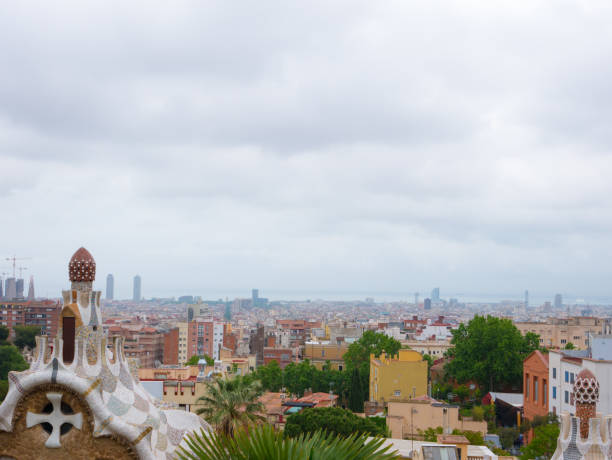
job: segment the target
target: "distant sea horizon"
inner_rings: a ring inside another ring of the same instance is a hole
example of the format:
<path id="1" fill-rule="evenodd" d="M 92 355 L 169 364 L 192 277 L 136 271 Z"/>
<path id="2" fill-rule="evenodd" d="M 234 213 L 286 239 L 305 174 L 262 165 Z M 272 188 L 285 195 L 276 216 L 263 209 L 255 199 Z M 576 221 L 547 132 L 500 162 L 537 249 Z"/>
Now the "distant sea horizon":
<path id="1" fill-rule="evenodd" d="M 314 301 L 318 300 L 337 301 L 363 301 L 367 298 L 373 298 L 375 303 L 392 302 L 414 303 L 414 293 L 398 292 L 366 291 L 299 290 L 266 289 L 259 288 L 259 297 L 266 298 L 270 301 Z M 143 293 L 146 298 L 177 298 L 184 295 L 200 296 L 204 300 L 233 300 L 237 298 L 251 298 L 251 290 L 229 289 L 176 290 L 172 289 L 162 293 Z M 498 303 L 504 301 L 524 302 L 524 294 L 494 293 L 445 292 L 441 289 L 440 298 L 447 301 L 454 297 L 459 303 Z M 612 296 L 591 296 L 562 293 L 564 305 L 612 305 Z M 530 294 L 529 299 L 529 306 L 539 306 L 547 302 L 554 303 L 554 294 L 546 295 L 538 293 Z M 419 302 L 422 303 L 424 298 L 430 297 L 429 292 L 427 295 L 419 294 Z"/>

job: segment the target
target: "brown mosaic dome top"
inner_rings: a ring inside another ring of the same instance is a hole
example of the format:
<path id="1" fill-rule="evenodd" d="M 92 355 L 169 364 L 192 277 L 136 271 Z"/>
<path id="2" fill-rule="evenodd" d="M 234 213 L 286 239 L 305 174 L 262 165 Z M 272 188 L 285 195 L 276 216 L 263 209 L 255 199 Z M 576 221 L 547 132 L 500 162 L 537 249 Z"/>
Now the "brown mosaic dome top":
<path id="1" fill-rule="evenodd" d="M 69 263 L 69 277 L 71 282 L 93 282 L 95 279 L 96 263 L 89 251 L 82 247 L 81 246 L 73 255 Z"/>
<path id="2" fill-rule="evenodd" d="M 591 404 L 597 403 L 599 396 L 599 383 L 593 373 L 587 369 L 583 369 L 576 377 L 573 387 L 574 398 L 576 403 Z"/>

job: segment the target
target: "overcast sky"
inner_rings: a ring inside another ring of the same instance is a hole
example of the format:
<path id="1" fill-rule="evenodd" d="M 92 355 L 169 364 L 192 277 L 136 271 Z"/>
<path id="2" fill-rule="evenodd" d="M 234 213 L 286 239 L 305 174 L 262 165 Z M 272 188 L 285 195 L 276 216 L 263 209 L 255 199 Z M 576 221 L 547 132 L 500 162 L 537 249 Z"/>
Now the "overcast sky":
<path id="1" fill-rule="evenodd" d="M 445 292 L 514 293 L 520 298 L 524 289 L 550 296 L 557 292 L 582 296 L 611 294 L 612 263 L 612 4 L 608 1 L 422 1 L 276 1 L 105 2 L 3 2 L 0 12 L 0 256 L 32 257 L 22 263 L 35 278 L 39 294 L 55 296 L 67 285 L 67 260 L 81 244 L 89 249 L 98 263 L 98 288 L 103 289 L 105 274 L 115 273 L 118 297 L 131 296 L 131 278 L 138 272 L 143 278 L 143 294 L 148 297 L 182 294 L 231 295 L 257 287 L 265 291 L 408 293 L 439 287 Z"/>

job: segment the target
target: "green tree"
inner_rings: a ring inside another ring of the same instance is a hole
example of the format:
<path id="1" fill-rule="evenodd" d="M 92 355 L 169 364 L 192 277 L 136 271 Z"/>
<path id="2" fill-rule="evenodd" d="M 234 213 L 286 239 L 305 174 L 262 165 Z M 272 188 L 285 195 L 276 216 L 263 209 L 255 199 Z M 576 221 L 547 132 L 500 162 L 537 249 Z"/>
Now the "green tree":
<path id="1" fill-rule="evenodd" d="M 250 425 L 266 420 L 261 414 L 264 410 L 262 403 L 257 400 L 262 393 L 261 382 L 248 382 L 239 377 L 231 379 L 215 379 L 206 383 L 205 395 L 198 398 L 196 404 L 203 404 L 201 408 L 197 409 L 197 413 L 213 425 L 218 432 L 231 437 L 238 431 L 247 429 Z"/>
<path id="2" fill-rule="evenodd" d="M 432 427 L 428 428 L 424 431 L 423 430 L 419 430 L 419 434 L 423 436 L 424 441 L 429 442 L 437 442 L 437 436 L 441 434 L 443 434 L 443 427 L 439 426 L 435 428 Z"/>
<path id="3" fill-rule="evenodd" d="M 0 345 L 0 380 L 7 380 L 9 371 L 22 371 L 28 369 L 28 365 L 19 351 L 14 345 Z"/>
<path id="4" fill-rule="evenodd" d="M 186 446 L 181 445 L 177 451 L 180 460 L 302 460 L 306 459 L 329 460 L 390 460 L 399 458 L 396 452 L 390 452 L 390 446 L 383 447 L 384 438 L 377 438 L 368 440 L 366 435 L 351 434 L 347 437 L 340 437 L 330 433 L 319 432 L 305 434 L 295 438 L 285 436 L 282 432 L 276 431 L 270 426 L 265 425 L 257 427 L 249 432 L 241 431 L 234 436 L 227 436 L 220 434 L 195 433 L 187 435 L 185 442 Z"/>
<path id="5" fill-rule="evenodd" d="M 520 460 L 525 460 L 532 459 L 544 456 L 548 458 L 551 458 L 556 449 L 557 444 L 557 440 L 559 436 L 560 429 L 557 423 L 548 424 L 537 426 L 534 430 L 534 437 L 529 445 L 525 446 L 522 450 Z"/>
<path id="6" fill-rule="evenodd" d="M 2 345 L 6 344 L 9 334 L 10 331 L 9 330 L 6 326 L 1 326 L 0 324 L 0 345 Z"/>
<path id="7" fill-rule="evenodd" d="M 361 380 L 360 374 L 358 369 L 354 367 L 351 377 L 350 389 L 349 391 L 348 406 L 352 411 L 361 413 L 364 409 L 364 395 Z"/>
<path id="8" fill-rule="evenodd" d="M 273 360 L 267 365 L 258 367 L 254 374 L 254 378 L 260 380 L 264 390 L 275 392 L 279 392 L 283 385 L 283 372 L 277 361 Z"/>
<path id="9" fill-rule="evenodd" d="M 457 429 L 453 430 L 453 434 L 459 435 L 463 435 L 468 440 L 471 445 L 485 445 L 483 436 L 480 432 L 465 430 L 467 431 L 462 431 Z"/>
<path id="10" fill-rule="evenodd" d="M 576 348 L 574 344 L 571 342 L 567 342 L 567 343 L 564 348 L 564 349 L 569 350 L 574 350 Z"/>
<path id="11" fill-rule="evenodd" d="M 471 381 L 475 381 L 489 391 L 502 384 L 522 384 L 522 364 L 525 357 L 539 346 L 539 339 L 537 335 L 532 333 L 522 336 L 520 332 L 509 319 L 502 319 L 490 316 L 485 317 L 476 315 L 468 324 L 461 324 L 457 329 L 452 331 L 453 337 L 451 341 L 452 346 L 450 355 L 454 359 L 445 366 L 447 373 L 461 383 Z"/>
<path id="12" fill-rule="evenodd" d="M 423 357 L 424 360 L 427 361 L 428 365 L 428 377 L 429 375 L 429 371 L 433 365 L 434 363 L 434 359 L 432 356 L 428 354 L 424 354 Z"/>
<path id="13" fill-rule="evenodd" d="M 482 421 L 484 420 L 485 412 L 484 408 L 481 406 L 474 406 L 472 410 L 472 419 L 475 421 Z"/>
<path id="14" fill-rule="evenodd" d="M 41 330 L 41 326 L 14 326 L 13 329 L 15 333 L 15 337 L 13 341 L 14 345 L 20 349 L 24 349 L 26 347 L 33 349 L 35 348 L 35 337 L 40 334 Z"/>
<path id="15" fill-rule="evenodd" d="M 346 370 L 353 376 L 354 369 L 358 369 L 360 378 L 362 393 L 365 400 L 369 398 L 370 355 L 379 356 L 384 353 L 393 356 L 397 355 L 401 347 L 401 343 L 395 339 L 384 334 L 368 330 L 364 332 L 361 338 L 350 345 L 343 357 L 346 366 Z"/>
<path id="16" fill-rule="evenodd" d="M 8 381 L 6 380 L 0 380 L 0 402 L 2 402 L 5 398 L 8 392 L 8 386 L 9 388 Z"/>
<path id="17" fill-rule="evenodd" d="M 214 359 L 206 354 L 201 356 L 199 355 L 192 355 L 186 363 L 187 366 L 190 366 L 197 365 L 200 359 L 204 359 L 206 362 L 207 366 L 214 366 Z"/>
<path id="18" fill-rule="evenodd" d="M 514 442 L 518 439 L 519 435 L 519 429 L 516 427 L 503 427 L 498 430 L 498 434 L 500 438 L 500 442 L 503 449 L 508 450 L 513 446 Z"/>
<path id="19" fill-rule="evenodd" d="M 288 417 L 285 427 L 285 432 L 287 436 L 294 437 L 307 433 L 313 433 L 322 430 L 346 437 L 354 433 L 365 434 L 372 436 L 380 435 L 385 437 L 386 431 L 386 427 L 382 427 L 377 423 L 367 418 L 360 417 L 348 410 L 335 407 L 328 407 L 326 408 L 308 408 L 301 411 Z"/>
<path id="20" fill-rule="evenodd" d="M 284 370 L 284 382 L 285 386 L 290 393 L 301 397 L 307 389 L 312 388 L 314 379 L 316 372 L 316 368 L 310 364 L 310 360 L 306 359 L 299 363 L 291 363 L 286 366 Z"/>

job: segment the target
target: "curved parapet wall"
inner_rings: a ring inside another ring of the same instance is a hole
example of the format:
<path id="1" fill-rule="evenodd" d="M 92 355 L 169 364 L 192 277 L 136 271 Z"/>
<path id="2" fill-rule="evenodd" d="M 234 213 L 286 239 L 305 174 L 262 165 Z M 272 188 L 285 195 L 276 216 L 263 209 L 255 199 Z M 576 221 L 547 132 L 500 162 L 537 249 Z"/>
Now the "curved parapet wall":
<path id="1" fill-rule="evenodd" d="M 582 437 L 580 434 L 580 426 L 581 418 L 567 414 L 561 416 L 560 434 L 557 443 L 557 448 L 551 460 L 612 460 L 612 416 L 603 416 L 599 415 L 589 420 L 589 430 L 588 437 Z"/>

